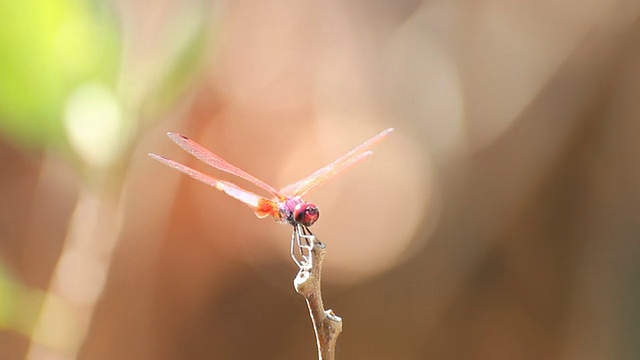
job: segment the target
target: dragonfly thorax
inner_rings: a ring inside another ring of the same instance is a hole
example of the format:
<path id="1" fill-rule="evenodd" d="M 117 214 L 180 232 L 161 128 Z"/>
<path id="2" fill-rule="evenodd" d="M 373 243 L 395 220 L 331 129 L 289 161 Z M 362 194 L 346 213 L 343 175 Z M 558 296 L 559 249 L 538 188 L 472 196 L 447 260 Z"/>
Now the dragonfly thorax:
<path id="1" fill-rule="evenodd" d="M 292 225 L 297 225 L 310 226 L 314 224 L 319 217 L 319 210 L 315 204 L 306 202 L 298 197 L 295 197 L 278 203 L 278 208 L 281 219 Z"/>

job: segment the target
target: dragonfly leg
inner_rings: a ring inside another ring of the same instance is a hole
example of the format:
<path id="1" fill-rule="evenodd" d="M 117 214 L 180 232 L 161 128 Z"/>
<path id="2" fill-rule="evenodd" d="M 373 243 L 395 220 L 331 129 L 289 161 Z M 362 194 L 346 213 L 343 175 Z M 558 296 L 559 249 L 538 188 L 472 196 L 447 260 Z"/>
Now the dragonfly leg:
<path id="1" fill-rule="evenodd" d="M 292 232 L 290 253 L 293 260 L 299 268 L 302 268 L 302 264 L 300 260 L 299 261 L 296 253 L 296 251 L 297 247 L 299 250 L 299 234 L 298 230 L 296 226 L 295 225 Z"/>
<path id="2" fill-rule="evenodd" d="M 310 254 L 315 237 L 307 227 L 302 225 L 295 225 L 293 230 L 291 242 L 291 256 L 294 261 L 300 268 L 305 267 L 312 267 Z"/>

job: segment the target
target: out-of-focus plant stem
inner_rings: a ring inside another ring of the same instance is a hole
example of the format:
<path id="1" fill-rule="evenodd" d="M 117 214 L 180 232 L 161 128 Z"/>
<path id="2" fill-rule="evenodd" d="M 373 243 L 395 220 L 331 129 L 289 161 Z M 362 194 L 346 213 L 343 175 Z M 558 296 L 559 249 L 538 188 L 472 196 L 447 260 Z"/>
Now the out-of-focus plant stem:
<path id="1" fill-rule="evenodd" d="M 69 225 L 63 249 L 50 281 L 50 285 L 39 317 L 34 328 L 28 353 L 26 358 L 31 360 L 50 359 L 76 359 L 88 332 L 96 305 L 104 290 L 113 254 L 121 228 L 122 220 L 122 182 L 115 172 L 102 172 L 101 179 L 91 185 L 83 184 Z"/>

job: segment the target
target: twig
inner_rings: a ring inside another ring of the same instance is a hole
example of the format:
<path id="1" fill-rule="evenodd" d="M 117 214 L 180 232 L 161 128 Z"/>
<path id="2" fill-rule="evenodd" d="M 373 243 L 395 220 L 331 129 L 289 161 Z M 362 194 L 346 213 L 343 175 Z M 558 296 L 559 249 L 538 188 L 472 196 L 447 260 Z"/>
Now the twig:
<path id="1" fill-rule="evenodd" d="M 342 330 L 342 319 L 330 309 L 325 311 L 321 294 L 321 274 L 322 264 L 325 253 L 325 245 L 318 240 L 315 236 L 311 236 L 311 242 L 309 246 L 309 253 L 308 260 L 299 265 L 300 269 L 294 281 L 294 286 L 297 292 L 305 297 L 312 321 L 316 338 L 319 360 L 335 360 L 335 348 L 338 337 Z"/>

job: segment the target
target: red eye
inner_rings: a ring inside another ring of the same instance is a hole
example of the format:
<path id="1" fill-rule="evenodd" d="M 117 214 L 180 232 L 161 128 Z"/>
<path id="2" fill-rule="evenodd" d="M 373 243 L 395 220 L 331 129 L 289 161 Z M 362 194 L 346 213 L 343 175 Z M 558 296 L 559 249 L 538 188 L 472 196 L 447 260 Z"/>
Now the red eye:
<path id="1" fill-rule="evenodd" d="M 294 220 L 299 224 L 306 226 L 310 226 L 318 220 L 319 216 L 319 212 L 318 208 L 314 204 L 306 203 L 297 204 L 294 210 Z"/>

